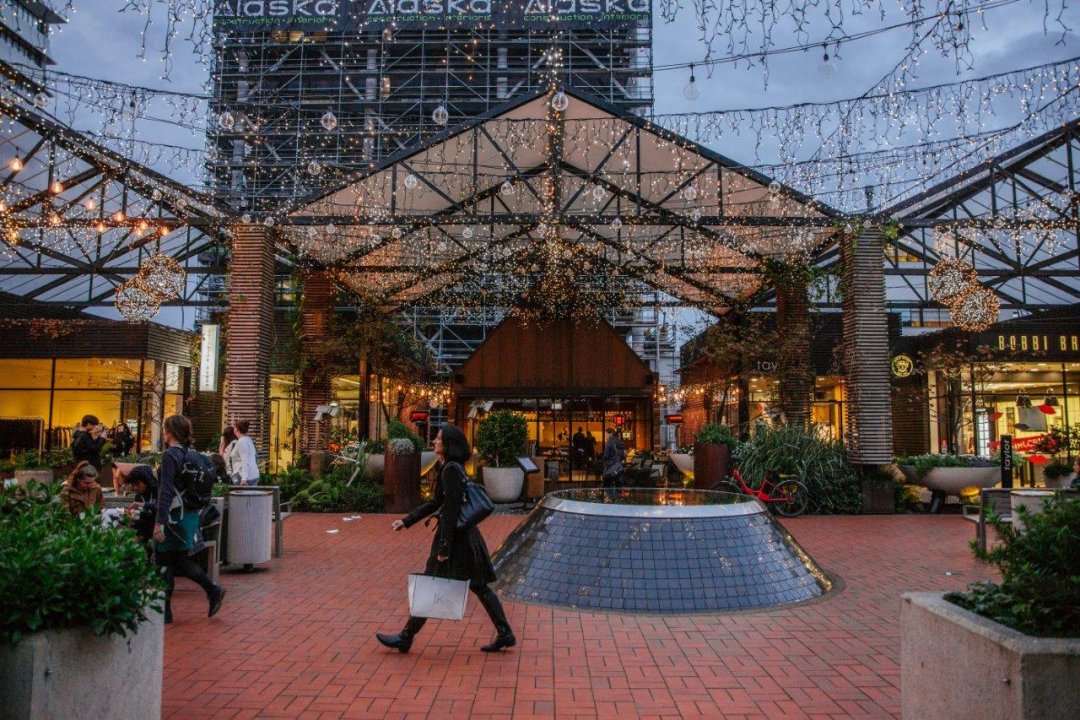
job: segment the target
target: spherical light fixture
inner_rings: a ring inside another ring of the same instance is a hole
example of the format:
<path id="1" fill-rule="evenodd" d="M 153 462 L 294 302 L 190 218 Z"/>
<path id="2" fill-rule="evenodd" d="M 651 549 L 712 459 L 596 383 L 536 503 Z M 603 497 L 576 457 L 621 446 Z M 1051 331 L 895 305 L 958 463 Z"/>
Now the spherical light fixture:
<path id="1" fill-rule="evenodd" d="M 218 123 L 220 128 L 227 131 L 232 130 L 235 126 L 235 116 L 230 112 L 226 111 L 219 116 Z"/>
<path id="2" fill-rule="evenodd" d="M 414 190 L 418 185 L 418 179 L 416 175 L 412 173 L 408 173 L 404 179 L 404 185 L 407 190 Z"/>
<path id="3" fill-rule="evenodd" d="M 952 317 L 955 325 L 966 331 L 977 332 L 984 330 L 997 321 L 1000 309 L 1000 301 L 994 292 L 977 284 L 969 287 L 954 300 L 951 306 Z"/>
<path id="4" fill-rule="evenodd" d="M 551 108 L 557 112 L 564 112 L 568 109 L 570 101 L 568 96 L 563 91 L 558 91 L 552 96 L 551 103 Z"/>
<path id="5" fill-rule="evenodd" d="M 928 274 L 927 283 L 930 294 L 935 301 L 948 305 L 953 299 L 958 297 L 973 285 L 977 285 L 977 273 L 971 266 L 958 259 L 946 259 L 939 262 Z"/>
<path id="6" fill-rule="evenodd" d="M 332 111 L 328 110 L 320 119 L 320 124 L 326 131 L 331 132 L 338 126 L 338 120 Z"/>
<path id="7" fill-rule="evenodd" d="M 439 126 L 443 126 L 447 125 L 449 118 L 449 113 L 445 106 L 440 105 L 432 112 L 432 119 L 435 124 Z"/>

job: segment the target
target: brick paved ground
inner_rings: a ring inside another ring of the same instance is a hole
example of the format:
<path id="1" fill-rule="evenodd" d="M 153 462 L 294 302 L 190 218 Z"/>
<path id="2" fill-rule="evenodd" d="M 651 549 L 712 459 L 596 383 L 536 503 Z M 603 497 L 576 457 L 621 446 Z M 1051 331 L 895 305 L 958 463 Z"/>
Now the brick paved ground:
<path id="1" fill-rule="evenodd" d="M 990 576 L 989 569 L 973 560 L 967 547 L 973 527 L 956 516 L 816 517 L 787 521 L 786 526 L 825 569 L 841 577 L 847 588 L 821 603 L 778 611 L 737 615 L 664 617 L 573 612 L 520 604 L 506 605 L 520 644 L 493 656 L 478 651 L 494 634 L 483 611 L 472 597 L 465 623 L 431 621 L 407 655 L 384 649 L 372 636 L 377 630 L 396 631 L 404 619 L 406 574 L 421 568 L 431 536 L 421 525 L 399 534 L 389 530 L 391 516 L 368 516 L 351 523 L 336 515 L 293 515 L 286 524 L 286 555 L 253 574 L 222 574 L 230 595 L 219 616 L 208 621 L 204 596 L 186 580 L 179 580 L 174 603 L 176 623 L 167 629 L 163 715 L 178 718 L 593 718 L 834 718 L 899 716 L 899 595 L 906 590 L 951 590 Z M 521 518 L 495 515 L 482 526 L 490 547 L 494 548 Z"/>

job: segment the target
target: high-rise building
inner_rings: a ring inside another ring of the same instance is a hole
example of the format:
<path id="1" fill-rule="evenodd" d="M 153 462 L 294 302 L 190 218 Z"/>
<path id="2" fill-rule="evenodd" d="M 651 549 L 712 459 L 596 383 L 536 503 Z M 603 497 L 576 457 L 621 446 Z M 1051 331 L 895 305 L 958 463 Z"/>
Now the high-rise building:
<path id="1" fill-rule="evenodd" d="M 44 73 L 47 66 L 54 64 L 48 54 L 49 26 L 65 21 L 45 3 L 37 0 L 4 0 L 0 5 L 0 72 L 16 92 L 28 98 L 44 90 Z"/>
<path id="2" fill-rule="evenodd" d="M 552 80 L 636 113 L 652 107 L 652 30 L 649 0 L 612 0 L 606 4 L 614 9 L 595 20 L 551 20 L 554 16 L 501 6 L 493 16 L 491 0 L 400 0 L 386 3 L 398 14 L 381 16 L 384 0 L 346 3 L 306 3 L 286 16 L 270 16 L 270 4 L 221 1 L 214 21 L 218 39 L 212 72 L 214 99 L 210 138 L 210 182 L 215 192 L 238 208 L 266 211 L 283 202 L 334 186 L 343 175 L 378 163 L 382 158 L 520 96 L 548 86 Z M 417 12 L 441 12 L 441 26 L 425 24 L 405 14 L 414 5 Z M 488 13 L 448 16 L 459 5 Z"/>

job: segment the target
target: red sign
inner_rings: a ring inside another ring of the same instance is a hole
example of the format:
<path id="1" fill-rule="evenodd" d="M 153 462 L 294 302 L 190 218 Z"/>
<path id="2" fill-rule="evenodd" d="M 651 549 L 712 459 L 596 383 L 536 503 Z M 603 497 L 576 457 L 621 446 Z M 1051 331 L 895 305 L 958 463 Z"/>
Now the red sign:
<path id="1" fill-rule="evenodd" d="M 1014 452 L 1028 453 L 1036 451 L 1036 445 L 1047 438 L 1046 434 L 1039 435 L 1021 438 L 1014 438 L 1012 442 Z M 997 451 L 1000 445 L 1000 441 L 994 441 L 989 444 L 992 451 Z"/>
<path id="2" fill-rule="evenodd" d="M 614 422 L 615 426 L 620 427 L 624 425 L 625 421 L 625 417 L 620 415 L 616 415 L 618 416 L 614 416 Z"/>
<path id="3" fill-rule="evenodd" d="M 411 411 L 409 417 L 410 421 L 415 423 L 426 422 L 429 417 L 429 413 L 425 411 Z"/>
<path id="4" fill-rule="evenodd" d="M 680 414 L 668 414 L 664 416 L 666 423 L 671 424 L 679 424 L 683 423 L 683 416 Z"/>

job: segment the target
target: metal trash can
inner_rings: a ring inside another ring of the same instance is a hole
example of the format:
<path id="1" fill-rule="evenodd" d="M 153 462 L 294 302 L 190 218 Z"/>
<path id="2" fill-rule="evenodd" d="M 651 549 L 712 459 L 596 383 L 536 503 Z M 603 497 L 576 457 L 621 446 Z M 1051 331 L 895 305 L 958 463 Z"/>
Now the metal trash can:
<path id="1" fill-rule="evenodd" d="M 273 491 L 254 489 L 230 490 L 228 499 L 227 562 L 231 564 L 252 565 L 269 561 L 271 557 L 271 536 L 273 509 Z"/>

